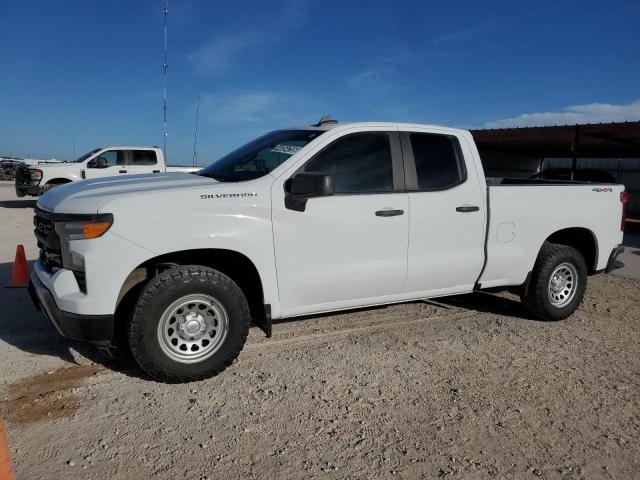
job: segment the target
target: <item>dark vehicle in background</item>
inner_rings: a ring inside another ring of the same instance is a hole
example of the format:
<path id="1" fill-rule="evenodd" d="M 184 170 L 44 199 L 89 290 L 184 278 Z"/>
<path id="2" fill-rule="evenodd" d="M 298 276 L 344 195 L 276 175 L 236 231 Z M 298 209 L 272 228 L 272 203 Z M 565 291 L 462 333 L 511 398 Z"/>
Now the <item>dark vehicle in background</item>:
<path id="1" fill-rule="evenodd" d="M 615 177 L 610 173 L 604 170 L 596 169 L 576 169 L 572 179 L 571 176 L 571 168 L 547 168 L 549 169 L 544 169 L 529 177 L 531 179 L 543 180 L 574 181 L 598 183 L 616 183 Z"/>

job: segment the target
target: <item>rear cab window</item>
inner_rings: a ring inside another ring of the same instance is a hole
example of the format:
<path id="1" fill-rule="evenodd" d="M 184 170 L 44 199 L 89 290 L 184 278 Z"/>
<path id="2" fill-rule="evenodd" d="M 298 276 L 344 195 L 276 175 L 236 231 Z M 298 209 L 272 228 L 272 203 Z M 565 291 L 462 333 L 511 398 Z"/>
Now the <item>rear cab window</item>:
<path id="1" fill-rule="evenodd" d="M 450 135 L 414 132 L 405 132 L 403 144 L 404 149 L 410 148 L 415 166 L 415 181 L 407 180 L 407 190 L 427 191 L 442 190 L 454 187 L 464 182 L 467 176 L 460 146 L 457 137 Z"/>
<path id="2" fill-rule="evenodd" d="M 131 150 L 129 156 L 129 160 L 128 164 L 134 166 L 146 166 L 157 165 L 157 156 L 156 151 L 152 150 Z"/>

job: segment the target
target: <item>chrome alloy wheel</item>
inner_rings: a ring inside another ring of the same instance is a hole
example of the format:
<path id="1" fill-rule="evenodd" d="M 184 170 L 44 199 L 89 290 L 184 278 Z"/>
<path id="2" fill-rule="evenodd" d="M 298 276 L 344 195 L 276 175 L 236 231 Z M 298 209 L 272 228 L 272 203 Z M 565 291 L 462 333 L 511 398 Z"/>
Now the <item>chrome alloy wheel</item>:
<path id="1" fill-rule="evenodd" d="M 578 274 L 577 269 L 572 263 L 564 262 L 556 267 L 550 278 L 548 288 L 548 296 L 551 303 L 554 307 L 561 308 L 565 306 L 572 301 L 578 288 Z"/>
<path id="2" fill-rule="evenodd" d="M 203 294 L 192 294 L 180 298 L 169 305 L 162 315 L 158 324 L 157 334 L 159 343 L 164 353 L 177 362 L 189 364 L 199 362 L 210 357 L 218 351 L 224 343 L 229 329 L 229 320 L 226 310 L 221 303 L 213 297 Z"/>

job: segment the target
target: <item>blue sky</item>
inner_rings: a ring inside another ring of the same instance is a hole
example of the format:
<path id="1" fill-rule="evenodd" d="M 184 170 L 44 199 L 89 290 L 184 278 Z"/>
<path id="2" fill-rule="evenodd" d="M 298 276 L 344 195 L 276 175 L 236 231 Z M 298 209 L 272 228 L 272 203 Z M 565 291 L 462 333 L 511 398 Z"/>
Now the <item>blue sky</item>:
<path id="1" fill-rule="evenodd" d="M 170 0 L 169 27 L 169 158 L 172 163 L 191 163 L 196 99 L 201 96 L 198 158 L 203 165 L 268 129 L 313 122 L 326 112 L 341 120 L 380 120 L 436 123 L 467 128 L 640 119 L 640 3 L 636 1 L 449 1 L 389 1 L 277 0 L 218 2 L 202 0 Z M 77 155 L 95 146 L 110 144 L 162 145 L 162 0 L 110 1 L 0 1 L 0 154 L 71 159 L 75 138 Z"/>

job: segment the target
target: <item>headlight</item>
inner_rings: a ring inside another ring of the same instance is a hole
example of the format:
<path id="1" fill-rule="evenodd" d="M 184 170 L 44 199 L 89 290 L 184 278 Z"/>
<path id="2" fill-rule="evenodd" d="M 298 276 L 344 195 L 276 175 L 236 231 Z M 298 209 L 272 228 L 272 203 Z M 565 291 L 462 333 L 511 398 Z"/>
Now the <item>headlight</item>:
<path id="1" fill-rule="evenodd" d="M 30 169 L 29 171 L 31 180 L 37 183 L 42 179 L 42 171 L 38 169 Z"/>
<path id="2" fill-rule="evenodd" d="M 55 221 L 55 229 L 60 240 L 63 267 L 68 269 L 84 271 L 84 261 L 83 257 L 77 254 L 70 249 L 69 242 L 73 240 L 81 240 L 92 239 L 100 237 L 110 228 L 113 223 L 113 216 L 110 214 L 89 215 L 90 219 L 84 220 L 69 219 L 69 221 Z M 77 217 L 87 217 L 82 214 Z"/>
<path id="3" fill-rule="evenodd" d="M 113 218 L 111 214 L 95 215 L 95 219 L 90 220 L 74 221 L 56 222 L 56 231 L 61 239 L 74 240 L 93 239 L 102 236 L 111 226 L 113 222 Z"/>

